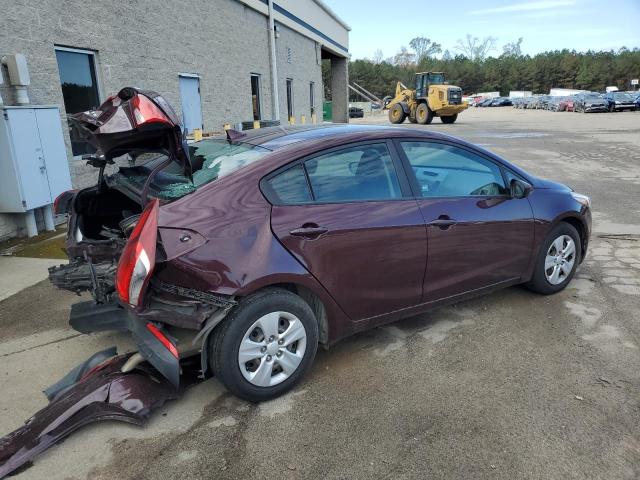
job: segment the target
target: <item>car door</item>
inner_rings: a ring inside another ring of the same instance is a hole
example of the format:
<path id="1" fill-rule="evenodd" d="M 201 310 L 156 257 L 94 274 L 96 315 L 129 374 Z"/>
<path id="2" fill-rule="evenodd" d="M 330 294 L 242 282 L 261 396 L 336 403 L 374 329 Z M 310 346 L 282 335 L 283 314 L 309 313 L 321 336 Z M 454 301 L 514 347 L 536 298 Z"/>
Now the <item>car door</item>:
<path id="1" fill-rule="evenodd" d="M 391 156 L 390 145 L 383 141 L 341 147 L 301 160 L 281 171 L 277 171 L 262 182 L 263 190 L 272 203 L 272 230 L 282 243 L 330 293 L 349 317 L 355 321 L 366 319 L 418 304 L 422 296 L 422 286 L 426 262 L 426 228 L 416 200 L 411 195 L 407 180 L 397 158 Z"/>
<path id="2" fill-rule="evenodd" d="M 413 186 L 427 227 L 428 255 L 424 289 L 424 301 L 428 302 L 462 294 L 486 287 L 519 279 L 527 269 L 531 257 L 534 237 L 533 213 L 528 200 L 512 198 L 507 187 L 510 178 L 506 178 L 502 166 L 478 152 L 456 145 L 431 141 L 398 141 L 398 147 L 406 162 L 406 169 L 413 174 Z M 508 172 L 512 179 L 515 173 Z"/>

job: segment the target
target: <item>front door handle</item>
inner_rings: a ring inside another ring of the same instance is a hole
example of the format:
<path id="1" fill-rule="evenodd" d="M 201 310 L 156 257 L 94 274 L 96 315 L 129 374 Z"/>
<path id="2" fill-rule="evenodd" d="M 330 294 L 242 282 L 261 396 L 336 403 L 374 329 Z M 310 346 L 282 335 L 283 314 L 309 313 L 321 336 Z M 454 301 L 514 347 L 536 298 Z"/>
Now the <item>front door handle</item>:
<path id="1" fill-rule="evenodd" d="M 434 226 L 439 228 L 442 230 L 447 230 L 453 225 L 457 223 L 456 220 L 452 219 L 446 215 L 441 215 L 436 219 L 430 222 L 429 224 L 430 226 Z"/>
<path id="2" fill-rule="evenodd" d="M 300 228 L 295 229 L 288 232 L 293 236 L 313 238 L 317 237 L 320 235 L 328 232 L 328 228 L 319 226 L 314 224 L 308 224 L 310 225 L 305 224 Z"/>

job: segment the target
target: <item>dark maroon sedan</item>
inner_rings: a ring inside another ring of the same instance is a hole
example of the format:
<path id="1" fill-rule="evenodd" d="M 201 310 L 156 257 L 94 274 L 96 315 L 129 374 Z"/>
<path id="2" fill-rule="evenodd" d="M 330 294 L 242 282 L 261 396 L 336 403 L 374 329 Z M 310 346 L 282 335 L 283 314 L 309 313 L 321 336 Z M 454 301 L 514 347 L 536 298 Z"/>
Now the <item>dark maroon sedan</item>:
<path id="1" fill-rule="evenodd" d="M 292 388 L 311 367 L 318 344 L 330 345 L 350 334 L 511 285 L 520 284 L 547 295 L 565 289 L 585 255 L 592 226 L 589 199 L 563 185 L 535 177 L 493 154 L 459 139 L 425 130 L 390 127 L 331 125 L 309 128 L 274 128 L 240 132 L 229 131 L 226 138 L 207 139 L 187 145 L 182 139 L 176 116 L 160 95 L 129 88 L 110 98 L 95 112 L 75 116 L 76 125 L 99 151 L 89 162 L 101 170 L 99 185 L 62 197 L 57 208 L 70 214 L 67 248 L 71 264 L 51 270 L 51 281 L 72 291 L 91 291 L 95 300 L 72 305 L 71 324 L 82 333 L 103 330 L 131 331 L 139 348 L 138 362 L 147 360 L 175 385 L 181 382 L 181 360 L 199 355 L 203 376 L 215 375 L 237 396 L 253 401 L 270 399 Z M 108 165 L 126 153 L 130 160 L 116 169 Z M 118 171 L 105 175 L 105 166 Z"/>

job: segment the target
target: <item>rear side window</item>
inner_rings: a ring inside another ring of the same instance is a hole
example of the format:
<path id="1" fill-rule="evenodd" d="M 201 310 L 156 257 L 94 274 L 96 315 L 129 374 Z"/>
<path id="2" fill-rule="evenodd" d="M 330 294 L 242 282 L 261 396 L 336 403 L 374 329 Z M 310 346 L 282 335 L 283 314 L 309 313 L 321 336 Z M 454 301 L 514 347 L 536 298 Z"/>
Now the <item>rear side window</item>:
<path id="1" fill-rule="evenodd" d="M 407 157 L 418 182 L 423 197 L 489 196 L 504 195 L 508 193 L 502 176 L 500 167 L 494 163 L 480 156 L 461 148 L 442 144 L 427 142 L 401 142 L 401 146 Z"/>
<path id="2" fill-rule="evenodd" d="M 266 194 L 272 203 L 279 204 L 289 204 L 304 203 L 312 201 L 311 193 L 310 193 L 303 169 L 302 165 L 297 165 L 273 177 L 266 182 Z"/>
<path id="3" fill-rule="evenodd" d="M 316 202 L 335 202 L 394 199 L 401 197 L 399 182 L 386 144 L 370 144 L 337 150 L 308 160 L 304 162 L 313 193 Z"/>

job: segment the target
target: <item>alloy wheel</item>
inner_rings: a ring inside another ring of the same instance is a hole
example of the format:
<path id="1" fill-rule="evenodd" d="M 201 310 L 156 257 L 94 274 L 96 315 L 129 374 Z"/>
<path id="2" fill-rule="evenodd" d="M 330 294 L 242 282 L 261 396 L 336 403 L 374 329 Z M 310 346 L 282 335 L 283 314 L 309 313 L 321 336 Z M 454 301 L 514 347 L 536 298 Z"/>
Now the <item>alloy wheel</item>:
<path id="1" fill-rule="evenodd" d="M 553 285 L 558 285 L 567 280 L 571 273 L 576 260 L 576 246 L 573 238 L 568 235 L 561 235 L 554 240 L 549 247 L 545 260 L 544 270 L 547 281 Z"/>
<path id="2" fill-rule="evenodd" d="M 266 314 L 254 322 L 244 335 L 238 350 L 238 362 L 241 372 L 245 379 L 255 386 L 264 387 L 271 387 L 279 384 L 288 378 L 296 371 L 303 359 L 306 348 L 307 335 L 304 325 L 298 317 L 288 312 L 278 311 Z"/>

